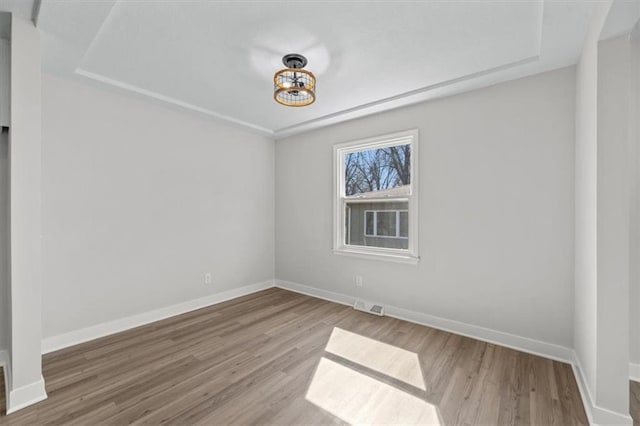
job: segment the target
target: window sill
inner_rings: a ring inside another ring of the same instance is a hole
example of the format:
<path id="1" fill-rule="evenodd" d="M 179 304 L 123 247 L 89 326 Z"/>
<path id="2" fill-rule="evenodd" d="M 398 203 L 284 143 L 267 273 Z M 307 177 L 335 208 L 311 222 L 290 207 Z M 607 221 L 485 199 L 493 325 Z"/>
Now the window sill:
<path id="1" fill-rule="evenodd" d="M 333 253 L 337 255 L 353 257 L 362 259 L 388 261 L 398 263 L 417 265 L 420 259 L 420 258 L 407 253 L 398 254 L 396 253 L 381 252 L 351 248 L 340 248 L 336 249 L 333 249 Z"/>

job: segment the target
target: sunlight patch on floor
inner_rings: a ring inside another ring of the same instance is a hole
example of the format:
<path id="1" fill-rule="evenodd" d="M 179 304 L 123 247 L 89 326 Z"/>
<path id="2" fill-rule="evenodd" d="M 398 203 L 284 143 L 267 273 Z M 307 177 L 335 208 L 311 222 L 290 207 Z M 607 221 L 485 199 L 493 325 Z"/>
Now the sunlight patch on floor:
<path id="1" fill-rule="evenodd" d="M 426 390 L 421 368 L 417 354 L 395 346 L 388 344 L 335 327 L 333 330 L 325 350 L 343 358 L 413 386 L 421 390 Z"/>
<path id="2" fill-rule="evenodd" d="M 306 395 L 308 401 L 330 413 L 351 424 L 416 424 L 441 426 L 437 407 L 399 389 L 323 357 L 320 361 Z"/>

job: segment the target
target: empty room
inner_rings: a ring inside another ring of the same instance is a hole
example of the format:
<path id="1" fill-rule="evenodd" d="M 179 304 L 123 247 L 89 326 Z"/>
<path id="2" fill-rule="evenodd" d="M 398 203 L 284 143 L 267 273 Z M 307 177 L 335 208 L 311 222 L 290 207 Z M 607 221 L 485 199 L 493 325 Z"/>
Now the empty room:
<path id="1" fill-rule="evenodd" d="M 0 0 L 0 425 L 433 425 L 601 425 L 640 426 L 640 0 Z"/>

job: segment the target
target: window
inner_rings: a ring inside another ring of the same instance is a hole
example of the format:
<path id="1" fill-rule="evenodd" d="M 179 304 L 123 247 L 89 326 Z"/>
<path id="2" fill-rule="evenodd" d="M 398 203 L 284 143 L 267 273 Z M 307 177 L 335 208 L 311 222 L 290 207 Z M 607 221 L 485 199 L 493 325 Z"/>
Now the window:
<path id="1" fill-rule="evenodd" d="M 335 165 L 334 253 L 415 263 L 418 259 L 417 198 L 417 163 L 418 131 L 414 130 L 336 145 L 334 149 Z"/>
<path id="2" fill-rule="evenodd" d="M 365 218 L 364 237 L 399 238 L 408 239 L 408 212 L 399 210 L 364 210 Z"/>

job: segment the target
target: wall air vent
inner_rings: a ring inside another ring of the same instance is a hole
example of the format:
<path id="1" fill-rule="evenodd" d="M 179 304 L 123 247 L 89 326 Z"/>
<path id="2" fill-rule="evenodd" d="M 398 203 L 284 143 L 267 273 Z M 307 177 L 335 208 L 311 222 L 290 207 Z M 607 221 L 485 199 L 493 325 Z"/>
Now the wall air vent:
<path id="1" fill-rule="evenodd" d="M 354 309 L 372 314 L 379 316 L 384 316 L 384 306 L 380 304 L 375 304 L 375 303 L 359 299 L 356 299 L 354 305 Z"/>

